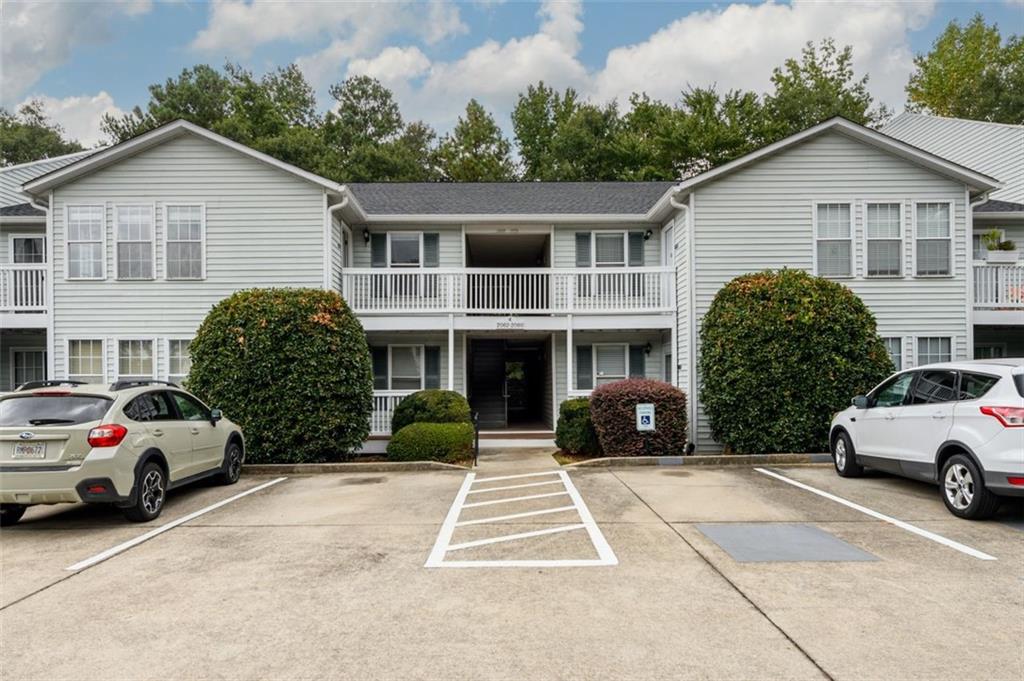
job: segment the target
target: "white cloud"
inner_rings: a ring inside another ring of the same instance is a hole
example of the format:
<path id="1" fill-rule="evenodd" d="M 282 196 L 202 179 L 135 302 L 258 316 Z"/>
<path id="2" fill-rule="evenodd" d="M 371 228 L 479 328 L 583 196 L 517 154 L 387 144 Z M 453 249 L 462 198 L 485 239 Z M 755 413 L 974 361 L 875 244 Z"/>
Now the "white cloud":
<path id="1" fill-rule="evenodd" d="M 120 16 L 137 16 L 148 12 L 152 6 L 150 0 L 129 0 L 93 3 L 77 2 L 16 2 L 4 1 L 0 17 L 0 100 L 6 104 L 17 100 L 47 72 L 67 62 L 75 48 L 80 45 L 103 43 L 112 37 L 109 28 L 111 21 Z"/>
<path id="2" fill-rule="evenodd" d="M 105 139 L 100 130 L 100 122 L 104 114 L 119 116 L 126 113 L 115 105 L 113 98 L 104 90 L 95 95 L 72 96 L 60 99 L 41 95 L 37 95 L 26 99 L 22 104 L 34 99 L 42 102 L 44 112 L 49 118 L 63 127 L 68 138 L 74 139 L 87 147 L 95 146 Z"/>
<path id="3" fill-rule="evenodd" d="M 398 84 L 404 81 L 417 78 L 425 74 L 429 70 L 431 63 L 427 56 L 416 46 L 410 47 L 388 47 L 371 59 L 353 59 L 348 66 L 348 76 L 365 75 L 379 80 L 383 83 Z"/>

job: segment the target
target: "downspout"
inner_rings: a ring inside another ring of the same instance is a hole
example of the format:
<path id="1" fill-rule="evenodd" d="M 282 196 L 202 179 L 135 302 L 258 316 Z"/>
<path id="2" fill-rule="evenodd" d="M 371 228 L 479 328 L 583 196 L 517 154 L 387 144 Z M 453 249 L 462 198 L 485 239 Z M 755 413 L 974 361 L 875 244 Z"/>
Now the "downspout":
<path id="1" fill-rule="evenodd" d="M 990 200 L 990 191 L 983 192 L 976 201 L 970 201 L 970 189 L 965 191 L 968 201 L 967 214 L 965 218 L 967 235 L 966 251 L 971 254 L 968 259 L 967 294 L 967 327 L 966 350 L 968 359 L 974 359 L 974 331 L 975 285 L 973 247 L 973 213 L 975 208 L 986 203 Z"/>
<path id="2" fill-rule="evenodd" d="M 324 287 L 327 291 L 331 289 L 331 267 L 332 247 L 333 219 L 335 212 L 345 208 L 350 202 L 348 192 L 346 187 L 342 187 L 344 194 L 342 200 L 338 203 L 332 206 L 327 206 L 325 213 L 325 258 L 326 262 L 324 278 Z M 344 238 L 341 245 L 342 250 L 344 250 Z M 342 253 L 342 259 L 344 259 L 344 253 Z M 337 292 L 343 295 L 342 291 Z"/>
<path id="3" fill-rule="evenodd" d="M 686 385 L 683 389 L 687 392 L 689 429 L 689 441 L 685 450 L 688 455 L 696 449 L 696 429 L 697 425 L 696 396 L 693 389 L 695 382 L 693 357 L 695 350 L 692 342 L 694 321 L 692 303 L 692 273 L 693 263 L 691 258 L 693 233 L 691 221 L 691 204 L 681 203 L 676 198 L 679 191 L 678 187 L 669 198 L 670 205 L 681 212 L 682 220 L 676 222 L 679 229 L 674 235 L 673 241 L 679 238 L 679 232 L 686 229 L 687 243 L 687 310 L 688 332 L 685 338 L 680 338 L 679 329 L 678 288 L 675 283 L 677 276 L 673 278 L 675 297 L 675 326 L 673 330 L 673 356 L 675 385 L 679 383 L 678 373 L 680 364 L 679 344 L 684 342 L 689 344 Z M 675 269 L 674 245 L 673 243 L 673 269 Z M 690 193 L 688 201 L 693 197 Z"/>
<path id="4" fill-rule="evenodd" d="M 55 366 L 54 309 L 53 305 L 54 293 L 54 246 L 52 214 L 50 210 L 53 200 L 51 190 L 49 204 L 44 206 L 34 197 L 30 198 L 29 205 L 45 213 L 45 247 L 47 267 L 45 284 L 47 313 L 46 366 L 46 379 L 55 379 Z"/>

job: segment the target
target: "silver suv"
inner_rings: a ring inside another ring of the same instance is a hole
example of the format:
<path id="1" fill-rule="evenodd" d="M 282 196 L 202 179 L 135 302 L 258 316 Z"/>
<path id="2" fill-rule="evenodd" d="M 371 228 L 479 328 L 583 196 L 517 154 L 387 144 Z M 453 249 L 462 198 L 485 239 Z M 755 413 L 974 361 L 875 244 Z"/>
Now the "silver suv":
<path id="1" fill-rule="evenodd" d="M 127 519 L 143 523 L 161 515 L 167 490 L 202 478 L 213 477 L 225 485 L 238 481 L 244 457 L 244 441 L 240 428 L 184 390 L 171 383 L 152 381 L 120 381 L 113 384 L 84 384 L 67 381 L 43 381 L 28 384 L 0 398 L 0 526 L 15 524 L 30 505 L 69 502 L 110 503 L 122 508 Z"/>

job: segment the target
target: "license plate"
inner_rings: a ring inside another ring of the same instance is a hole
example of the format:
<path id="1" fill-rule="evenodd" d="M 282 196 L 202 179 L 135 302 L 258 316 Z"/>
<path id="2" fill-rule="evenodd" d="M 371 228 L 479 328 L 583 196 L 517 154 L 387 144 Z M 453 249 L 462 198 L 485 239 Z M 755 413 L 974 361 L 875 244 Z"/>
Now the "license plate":
<path id="1" fill-rule="evenodd" d="M 14 459 L 45 459 L 46 443 L 16 443 L 15 446 L 13 456 Z"/>

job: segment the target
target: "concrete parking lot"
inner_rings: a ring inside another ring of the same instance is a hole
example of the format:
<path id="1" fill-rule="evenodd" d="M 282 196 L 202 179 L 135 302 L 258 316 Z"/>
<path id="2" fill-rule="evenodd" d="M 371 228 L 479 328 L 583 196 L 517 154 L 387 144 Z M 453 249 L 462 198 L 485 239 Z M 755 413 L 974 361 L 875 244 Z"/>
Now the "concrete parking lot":
<path id="1" fill-rule="evenodd" d="M 780 479 L 751 468 L 658 467 L 574 470 L 562 477 L 546 459 L 518 465 L 513 457 L 497 457 L 474 474 L 440 471 L 293 476 L 223 505 L 85 569 L 67 570 L 153 529 L 124 522 L 116 511 L 100 507 L 72 506 L 31 508 L 20 525 L 2 532 L 0 564 L 0 668 L 5 679 L 575 678 L 1018 679 L 1024 677 L 1024 515 L 1019 504 L 1006 506 L 992 522 L 966 522 L 948 515 L 933 487 L 882 475 L 840 480 L 828 466 L 772 467 Z M 233 487 L 192 487 L 171 496 L 159 527 L 273 480 L 249 476 Z M 790 483 L 804 485 L 914 527 L 917 533 Z"/>

